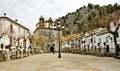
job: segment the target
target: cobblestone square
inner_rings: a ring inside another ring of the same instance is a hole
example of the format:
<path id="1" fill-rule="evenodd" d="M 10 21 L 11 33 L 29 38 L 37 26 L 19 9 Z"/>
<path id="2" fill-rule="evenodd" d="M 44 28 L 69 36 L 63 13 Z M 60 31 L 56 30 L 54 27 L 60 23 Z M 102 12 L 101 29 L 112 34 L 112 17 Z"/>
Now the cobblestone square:
<path id="1" fill-rule="evenodd" d="M 114 58 L 108 57 L 99 57 L 87 55 L 74 54 L 62 53 L 62 58 L 58 58 L 58 54 L 47 53 L 45 54 L 39 54 L 30 56 L 25 58 L 14 60 L 3 62 L 0 63 L 0 71 L 120 71 L 120 60 Z"/>

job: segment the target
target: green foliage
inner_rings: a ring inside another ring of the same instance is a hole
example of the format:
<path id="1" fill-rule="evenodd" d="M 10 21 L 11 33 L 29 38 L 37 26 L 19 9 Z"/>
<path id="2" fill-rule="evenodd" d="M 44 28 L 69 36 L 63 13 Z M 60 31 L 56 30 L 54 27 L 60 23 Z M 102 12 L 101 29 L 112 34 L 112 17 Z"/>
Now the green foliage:
<path id="1" fill-rule="evenodd" d="M 51 23 L 53 22 L 52 18 L 50 17 L 48 21 Z"/>
<path id="2" fill-rule="evenodd" d="M 120 5 L 119 6 L 116 2 L 113 7 L 115 12 L 116 11 L 119 9 Z"/>
<path id="3" fill-rule="evenodd" d="M 96 13 L 92 11 L 91 16 L 94 17 L 96 16 Z"/>
<path id="4" fill-rule="evenodd" d="M 99 10 L 99 14 L 101 18 L 103 15 L 101 10 Z"/>
<path id="5" fill-rule="evenodd" d="M 112 13 L 113 11 L 113 6 L 110 4 L 106 6 L 107 10 L 107 13 Z"/>
<path id="6" fill-rule="evenodd" d="M 77 9 L 76 12 L 79 12 L 79 9 Z"/>
<path id="7" fill-rule="evenodd" d="M 97 4 L 98 5 L 94 5 L 90 3 L 89 3 L 87 7 L 86 6 L 82 7 L 81 8 L 76 10 L 76 12 L 70 13 L 69 13 L 62 19 L 65 19 L 65 22 L 69 22 L 69 24 L 67 23 L 65 23 L 65 27 L 67 30 L 68 31 L 64 31 L 65 36 L 66 35 L 71 33 L 71 27 L 68 25 L 72 25 L 72 27 L 77 27 L 75 26 L 79 27 L 77 28 L 78 30 L 73 29 L 73 34 L 74 32 L 83 31 L 83 32 L 88 31 L 99 27 L 103 27 L 106 23 L 107 25 L 111 20 L 112 19 L 110 15 L 113 15 L 113 13 L 116 13 L 120 11 L 120 4 L 119 6 L 116 2 L 113 6 L 111 4 L 104 6 L 100 6 Z M 67 16 L 71 15 L 70 16 L 70 17 Z M 117 16 L 118 15 L 114 16 L 117 17 Z M 70 20 L 73 19 L 75 20 Z"/>
<path id="8" fill-rule="evenodd" d="M 84 5 L 83 8 L 86 8 L 86 5 Z"/>
<path id="9" fill-rule="evenodd" d="M 95 5 L 95 9 L 98 9 L 99 11 L 100 7 L 97 3 L 97 5 Z"/>
<path id="10" fill-rule="evenodd" d="M 76 20 L 76 24 L 78 25 L 79 31 L 85 31 L 86 28 L 84 24 L 86 23 L 82 22 L 79 22 L 81 21 Z"/>
<path id="11" fill-rule="evenodd" d="M 74 26 L 75 25 L 78 23 L 76 22 L 77 20 L 76 18 L 73 22 Z"/>
<path id="12" fill-rule="evenodd" d="M 70 31 L 63 31 L 63 36 L 70 35 Z"/>
<path id="13" fill-rule="evenodd" d="M 101 17 L 103 17 L 107 14 L 106 11 L 106 7 L 102 6 L 100 9 L 99 11 L 98 9 L 99 13 L 98 15 Z"/>
<path id="14" fill-rule="evenodd" d="M 89 3 L 88 6 L 88 8 L 93 9 L 93 4 Z"/>

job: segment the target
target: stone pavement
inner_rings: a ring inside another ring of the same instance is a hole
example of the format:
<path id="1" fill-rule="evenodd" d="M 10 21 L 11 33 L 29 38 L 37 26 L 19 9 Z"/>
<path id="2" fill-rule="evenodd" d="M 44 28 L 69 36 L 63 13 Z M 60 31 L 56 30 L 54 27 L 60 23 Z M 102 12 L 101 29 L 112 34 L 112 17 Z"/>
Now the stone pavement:
<path id="1" fill-rule="evenodd" d="M 5 62 L 1 62 L 0 65 L 0 71 L 120 71 L 120 60 L 109 57 L 99 57 L 87 55 L 74 54 L 62 53 L 62 58 L 59 59 L 58 56 L 58 54 L 47 53 L 45 54 L 39 54 L 30 56 L 25 58 L 14 60 L 9 61 Z"/>

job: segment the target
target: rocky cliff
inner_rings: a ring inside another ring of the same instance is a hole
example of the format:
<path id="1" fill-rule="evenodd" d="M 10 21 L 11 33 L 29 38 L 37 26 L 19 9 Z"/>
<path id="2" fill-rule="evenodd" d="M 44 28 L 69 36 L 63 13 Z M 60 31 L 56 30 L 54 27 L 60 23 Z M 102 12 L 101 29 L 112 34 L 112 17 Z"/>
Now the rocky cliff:
<path id="1" fill-rule="evenodd" d="M 120 5 L 119 5 L 116 3 L 113 5 L 110 4 L 105 6 L 94 5 L 89 3 L 87 6 L 84 6 L 76 10 L 75 12 L 69 13 L 65 16 L 59 18 L 56 20 L 60 20 L 63 25 L 64 23 L 65 29 L 63 33 L 64 35 L 65 36 L 76 33 L 85 32 L 99 27 L 103 26 L 104 22 L 105 23 L 109 23 L 111 19 L 111 18 L 116 17 L 116 18 L 119 17 L 120 19 Z M 103 24 L 101 24 L 102 22 Z"/>

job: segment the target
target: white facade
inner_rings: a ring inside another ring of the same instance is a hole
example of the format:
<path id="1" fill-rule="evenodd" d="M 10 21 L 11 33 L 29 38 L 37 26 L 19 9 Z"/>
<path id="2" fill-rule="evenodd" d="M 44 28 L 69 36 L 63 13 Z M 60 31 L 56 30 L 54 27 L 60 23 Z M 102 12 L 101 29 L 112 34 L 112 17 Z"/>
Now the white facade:
<path id="1" fill-rule="evenodd" d="M 81 51 L 83 51 L 86 47 L 86 41 L 85 43 L 86 39 L 84 36 L 81 40 Z"/>
<path id="2" fill-rule="evenodd" d="M 87 33 L 85 33 L 85 35 L 80 41 L 80 43 L 73 41 L 74 40 L 68 41 L 64 41 L 62 47 L 72 47 L 72 41 L 74 45 L 75 44 L 79 44 L 81 49 L 81 52 L 85 52 L 83 51 L 90 52 L 88 51 L 93 52 L 97 52 L 98 50 L 97 49 L 101 48 L 101 52 L 99 53 L 105 53 L 107 48 L 108 48 L 107 52 L 111 53 L 115 53 L 115 47 L 113 35 L 107 32 L 108 31 L 104 28 L 97 28 L 99 29 L 95 29 L 93 34 L 91 35 Z M 120 28 L 119 26 L 118 33 L 118 37 L 116 37 L 117 39 L 117 43 L 119 46 L 120 49 Z"/>
<path id="3" fill-rule="evenodd" d="M 28 47 L 30 46 L 29 35 L 30 37 L 29 29 L 27 29 L 27 28 L 23 26 L 18 23 L 16 22 L 18 21 L 13 21 L 13 20 L 9 18 L 4 16 L 5 17 L 0 17 L 0 36 L 1 36 L 0 40 L 0 44 L 3 44 L 5 46 L 3 47 L 10 45 L 11 43 L 11 47 L 15 46 L 16 48 L 16 46 L 20 47 L 20 46 L 24 48 L 25 47 L 26 47 L 26 51 L 28 51 Z"/>
<path id="4" fill-rule="evenodd" d="M 105 30 L 97 34 L 97 39 L 96 40 L 98 45 L 96 46 L 99 47 L 100 46 L 102 51 L 100 52 L 103 53 L 104 53 L 104 48 L 108 47 L 109 48 L 109 52 L 112 53 L 116 52 L 115 51 L 115 47 L 113 37 L 113 35 L 109 33 Z"/>
<path id="5" fill-rule="evenodd" d="M 108 31 L 104 28 L 97 28 L 99 29 L 95 29 L 95 34 L 91 35 L 90 35 L 87 33 L 86 33 L 84 38 L 81 39 L 81 48 L 84 49 L 88 49 L 88 47 L 89 47 L 91 51 L 92 47 L 91 49 L 92 45 L 94 50 L 96 47 L 96 49 L 101 48 L 101 53 L 105 53 L 105 48 L 108 48 L 108 52 L 111 53 L 115 53 L 115 47 L 113 35 L 107 32 Z M 119 26 L 118 33 L 118 37 L 116 37 L 117 39 L 117 43 L 119 46 L 120 49 L 120 28 Z M 116 28 L 113 28 L 114 26 L 111 28 L 114 29 Z"/>
<path id="6" fill-rule="evenodd" d="M 68 41 L 64 41 L 63 44 L 64 44 L 63 47 L 73 47 L 72 44 L 78 44 L 77 45 L 79 44 L 80 46 L 81 52 L 92 53 L 115 53 L 115 49 L 114 38 L 112 34 L 110 34 L 106 28 L 98 28 L 96 29 L 95 29 L 91 31 L 85 33 L 81 40 L 77 39 L 79 42 L 80 40 L 80 43 L 76 42 L 75 40 Z M 119 27 L 119 28 L 116 35 L 117 43 L 117 44 L 119 48 L 118 49 L 120 53 L 120 26 Z M 118 24 L 120 25 L 120 19 L 119 22 L 117 22 L 117 24 L 114 24 L 112 21 L 110 24 L 110 28 L 113 33 L 115 31 L 117 26 L 118 26 Z M 71 43 L 71 44 L 67 44 L 70 43 Z"/>

